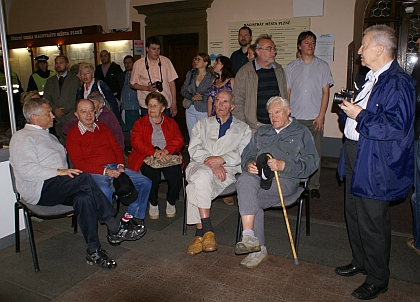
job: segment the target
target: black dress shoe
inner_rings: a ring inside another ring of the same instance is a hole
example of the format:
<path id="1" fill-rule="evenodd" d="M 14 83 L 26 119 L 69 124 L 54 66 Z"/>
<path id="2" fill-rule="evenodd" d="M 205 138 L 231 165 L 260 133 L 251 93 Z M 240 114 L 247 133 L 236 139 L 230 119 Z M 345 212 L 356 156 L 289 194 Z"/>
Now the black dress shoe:
<path id="1" fill-rule="evenodd" d="M 311 198 L 315 198 L 319 199 L 320 197 L 320 193 L 318 189 L 312 189 L 311 192 Z"/>
<path id="2" fill-rule="evenodd" d="M 345 277 L 353 276 L 360 273 L 366 275 L 366 271 L 363 269 L 359 269 L 352 265 L 353 264 L 348 264 L 348 265 L 335 268 L 335 273 L 341 276 L 347 276 Z"/>
<path id="3" fill-rule="evenodd" d="M 369 284 L 365 282 L 351 293 L 352 296 L 362 300 L 368 300 L 373 299 L 380 295 L 382 293 L 384 293 L 388 290 L 388 286 L 385 286 L 379 287 Z"/>

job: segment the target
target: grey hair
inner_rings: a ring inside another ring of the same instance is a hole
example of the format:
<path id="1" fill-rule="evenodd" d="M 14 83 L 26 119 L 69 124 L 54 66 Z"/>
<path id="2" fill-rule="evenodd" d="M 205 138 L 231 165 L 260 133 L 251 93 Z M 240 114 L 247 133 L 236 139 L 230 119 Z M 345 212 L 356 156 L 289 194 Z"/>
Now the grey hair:
<path id="1" fill-rule="evenodd" d="M 23 114 L 27 122 L 29 123 L 31 122 L 30 118 L 33 114 L 38 116 L 43 114 L 42 113 L 42 105 L 45 104 L 49 104 L 48 100 L 44 98 L 38 98 L 34 99 L 30 99 L 25 102 L 23 106 Z"/>
<path id="2" fill-rule="evenodd" d="M 260 49 L 261 48 L 260 41 L 261 40 L 265 39 L 273 41 L 272 40 L 272 36 L 268 34 L 262 34 L 260 35 L 259 35 L 257 39 L 256 39 L 254 44 L 256 49 Z"/>
<path id="3" fill-rule="evenodd" d="M 224 88 L 220 90 L 216 96 L 217 98 L 217 95 L 223 92 L 228 93 L 230 96 L 231 100 L 231 104 L 234 105 L 235 103 L 234 97 L 231 91 L 230 91 L 225 88 Z"/>
<path id="4" fill-rule="evenodd" d="M 396 53 L 397 47 L 397 38 L 395 32 L 395 30 L 388 26 L 383 24 L 378 24 L 370 27 L 365 30 L 363 34 L 366 35 L 368 32 L 372 32 L 371 41 L 375 46 L 380 45 L 384 46 L 385 51 L 392 57 L 394 58 Z"/>
<path id="5" fill-rule="evenodd" d="M 105 99 L 103 95 L 98 91 L 94 91 L 96 92 L 92 92 L 88 95 L 87 99 L 92 101 L 94 100 L 98 101 L 99 104 L 105 104 Z"/>
<path id="6" fill-rule="evenodd" d="M 281 102 L 284 108 L 289 108 L 290 106 L 290 104 L 288 100 L 279 96 L 273 96 L 267 101 L 266 106 L 267 111 L 269 106 L 269 105 L 275 102 Z"/>

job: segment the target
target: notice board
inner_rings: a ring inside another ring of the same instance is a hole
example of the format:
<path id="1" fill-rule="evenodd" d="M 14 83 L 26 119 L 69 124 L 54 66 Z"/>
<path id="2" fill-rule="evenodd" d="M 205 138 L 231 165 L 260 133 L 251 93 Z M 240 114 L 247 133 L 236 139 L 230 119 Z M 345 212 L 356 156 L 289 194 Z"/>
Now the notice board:
<path id="1" fill-rule="evenodd" d="M 273 19 L 267 20 L 247 21 L 229 22 L 229 49 L 230 53 L 229 55 L 240 47 L 238 41 L 238 31 L 243 26 L 247 26 L 252 29 L 253 39 L 252 43 L 254 43 L 257 38 L 260 34 L 268 34 L 272 35 L 273 40 L 277 48 L 276 62 L 280 63 L 284 67 L 290 62 L 296 59 L 297 49 L 297 36 L 303 31 L 309 30 L 310 26 L 310 18 L 292 18 L 288 19 Z"/>

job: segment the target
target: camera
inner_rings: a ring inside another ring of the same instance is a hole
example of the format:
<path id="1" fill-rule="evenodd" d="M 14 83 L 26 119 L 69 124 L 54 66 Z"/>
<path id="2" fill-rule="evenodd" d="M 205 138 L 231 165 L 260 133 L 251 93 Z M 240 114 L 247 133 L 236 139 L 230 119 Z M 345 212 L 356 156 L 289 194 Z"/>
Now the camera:
<path id="1" fill-rule="evenodd" d="M 160 92 L 164 91 L 163 90 L 162 82 L 160 81 L 156 81 L 154 84 L 156 89 Z"/>
<path id="2" fill-rule="evenodd" d="M 335 93 L 333 98 L 333 102 L 336 104 L 340 104 L 345 100 L 349 101 L 354 97 L 354 93 L 352 91 L 346 90 L 344 90 L 340 92 L 342 93 Z"/>

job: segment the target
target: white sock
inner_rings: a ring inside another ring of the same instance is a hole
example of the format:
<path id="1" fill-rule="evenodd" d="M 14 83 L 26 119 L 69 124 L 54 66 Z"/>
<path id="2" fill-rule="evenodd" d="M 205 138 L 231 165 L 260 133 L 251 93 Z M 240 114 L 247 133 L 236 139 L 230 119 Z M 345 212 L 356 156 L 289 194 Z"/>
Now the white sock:
<path id="1" fill-rule="evenodd" d="M 256 237 L 254 235 L 254 231 L 252 230 L 243 230 L 243 236 L 250 235 L 248 236 Z"/>

